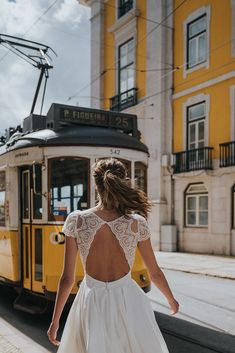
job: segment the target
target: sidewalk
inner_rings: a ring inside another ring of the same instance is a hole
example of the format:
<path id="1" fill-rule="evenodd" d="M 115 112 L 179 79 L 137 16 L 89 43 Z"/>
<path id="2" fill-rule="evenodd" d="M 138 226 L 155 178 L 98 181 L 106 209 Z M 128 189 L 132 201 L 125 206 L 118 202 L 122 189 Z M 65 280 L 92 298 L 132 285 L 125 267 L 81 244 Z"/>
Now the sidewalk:
<path id="1" fill-rule="evenodd" d="M 4 320 L 4 319 L 0 318 L 0 353 L 49 353 L 49 351 L 35 342 L 18 330 Z"/>
<path id="2" fill-rule="evenodd" d="M 166 252 L 156 251 L 155 255 L 159 265 L 162 269 L 166 269 L 180 271 L 190 273 L 200 274 L 217 277 L 231 279 L 235 279 L 235 257 L 223 256 L 212 255 L 202 254 L 186 253 L 178 252 Z"/>
<path id="3" fill-rule="evenodd" d="M 172 252 L 155 252 L 156 258 L 166 277 L 175 296 L 180 304 L 180 309 L 176 316 L 184 322 L 190 322 L 225 334 L 229 334 L 235 336 L 235 298 L 234 294 L 235 266 L 235 257 Z M 153 309 L 158 313 L 169 315 L 169 306 L 163 294 L 154 286 L 151 286 L 151 291 L 147 294 L 151 302 Z M 223 352 L 230 352 L 228 349 Z M 176 329 L 172 328 L 173 332 Z"/>

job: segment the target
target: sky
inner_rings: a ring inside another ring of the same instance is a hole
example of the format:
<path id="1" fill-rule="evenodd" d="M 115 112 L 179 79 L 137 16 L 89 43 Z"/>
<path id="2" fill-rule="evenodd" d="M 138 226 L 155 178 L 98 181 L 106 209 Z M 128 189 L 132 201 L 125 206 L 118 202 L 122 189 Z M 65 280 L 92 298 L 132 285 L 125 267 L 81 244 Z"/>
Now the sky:
<path id="1" fill-rule="evenodd" d="M 18 37 L 42 43 L 49 46 L 56 52 L 58 56 L 52 55 L 54 68 L 49 71 L 49 76 L 42 113 L 46 114 L 50 106 L 54 102 L 72 105 L 86 106 L 89 107 L 90 103 L 89 95 L 90 91 L 89 83 L 90 79 L 90 8 L 78 4 L 78 0 L 0 0 L 0 33 Z M 14 127 L 22 123 L 24 118 L 29 116 L 40 72 L 39 70 L 23 60 L 0 44 L 0 135 L 4 134 L 5 129 L 10 126 Z M 40 114 L 41 100 L 43 83 L 34 113 Z M 71 99 L 68 98 L 77 94 L 79 94 Z"/>

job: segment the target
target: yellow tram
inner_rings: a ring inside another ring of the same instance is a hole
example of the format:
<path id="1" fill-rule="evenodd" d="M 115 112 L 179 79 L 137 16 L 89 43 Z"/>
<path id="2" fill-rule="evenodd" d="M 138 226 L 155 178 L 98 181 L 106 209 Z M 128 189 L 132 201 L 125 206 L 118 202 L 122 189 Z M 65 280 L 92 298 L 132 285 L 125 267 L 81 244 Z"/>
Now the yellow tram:
<path id="1" fill-rule="evenodd" d="M 113 156 L 122 160 L 126 165 L 133 184 L 146 191 L 146 172 L 148 156 L 148 149 L 140 140 L 140 134 L 137 128 L 137 117 L 133 115 L 94 109 L 84 108 L 58 104 L 53 103 L 46 116 L 32 114 L 23 120 L 23 130 L 12 133 L 10 129 L 5 142 L 0 148 L 0 283 L 4 285 L 12 285 L 19 294 L 14 303 L 15 308 L 33 313 L 40 313 L 44 312 L 49 302 L 55 299 L 58 281 L 62 270 L 64 246 L 64 236 L 61 231 L 64 220 L 71 211 L 78 209 L 84 209 L 95 206 L 96 196 L 91 173 L 91 167 L 97 159 Z M 150 282 L 148 273 L 137 250 L 132 276 L 145 291 L 149 290 Z M 70 300 L 76 293 L 83 276 L 82 264 L 78 254 L 76 272 L 76 279 L 71 293 Z"/>

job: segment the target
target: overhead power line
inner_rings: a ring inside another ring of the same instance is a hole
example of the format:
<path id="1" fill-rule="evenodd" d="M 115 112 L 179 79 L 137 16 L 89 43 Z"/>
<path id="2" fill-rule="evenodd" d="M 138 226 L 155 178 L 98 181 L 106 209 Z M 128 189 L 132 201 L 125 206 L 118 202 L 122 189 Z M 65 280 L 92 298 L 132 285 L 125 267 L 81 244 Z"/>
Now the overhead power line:
<path id="1" fill-rule="evenodd" d="M 21 37 L 21 38 L 25 38 L 24 37 L 40 20 L 55 6 L 58 1 L 62 1 L 60 0 L 55 0 L 52 4 L 48 6 L 46 10 L 37 18 L 23 34 Z M 0 58 L 0 62 L 4 60 L 4 58 L 8 55 L 11 50 L 10 49 Z"/>
<path id="2" fill-rule="evenodd" d="M 171 16 L 182 6 L 189 0 L 183 0 L 178 6 L 174 8 L 174 10 L 169 13 L 165 18 L 152 29 L 143 37 L 141 38 L 135 43 L 134 48 L 136 48 L 140 42 L 141 43 L 144 40 L 156 30 Z M 88 84 L 83 87 L 72 95 L 67 98 L 66 102 L 76 97 L 84 90 L 88 88 L 93 84 L 100 78 L 109 70 L 115 68 L 115 67 L 120 61 L 120 59 L 118 59 L 114 64 L 104 70 Z"/>

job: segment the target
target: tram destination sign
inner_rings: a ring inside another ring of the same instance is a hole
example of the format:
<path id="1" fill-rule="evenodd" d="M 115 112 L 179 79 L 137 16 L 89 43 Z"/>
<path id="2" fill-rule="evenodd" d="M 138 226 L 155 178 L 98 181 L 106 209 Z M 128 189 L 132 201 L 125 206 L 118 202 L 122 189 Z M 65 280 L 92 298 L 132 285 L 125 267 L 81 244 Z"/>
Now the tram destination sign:
<path id="1" fill-rule="evenodd" d="M 74 124 L 79 125 L 87 125 L 92 126 L 112 128 L 121 130 L 127 133 L 130 133 L 134 136 L 138 136 L 137 123 L 137 119 L 136 115 L 103 110 L 87 108 L 70 106 L 58 104 L 53 103 L 49 111 L 47 117 L 47 123 L 52 120 L 54 124 L 54 128 L 60 127 L 66 125 Z"/>

